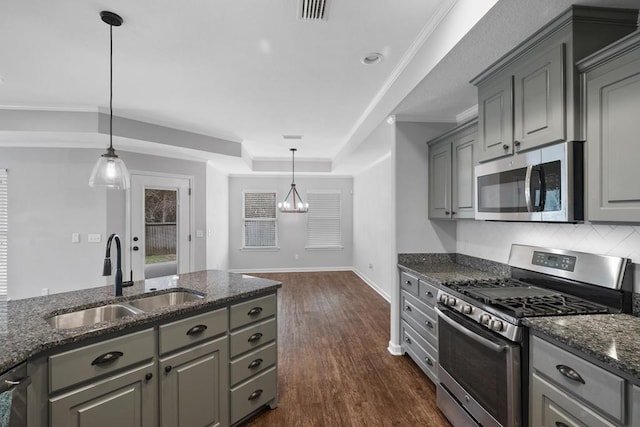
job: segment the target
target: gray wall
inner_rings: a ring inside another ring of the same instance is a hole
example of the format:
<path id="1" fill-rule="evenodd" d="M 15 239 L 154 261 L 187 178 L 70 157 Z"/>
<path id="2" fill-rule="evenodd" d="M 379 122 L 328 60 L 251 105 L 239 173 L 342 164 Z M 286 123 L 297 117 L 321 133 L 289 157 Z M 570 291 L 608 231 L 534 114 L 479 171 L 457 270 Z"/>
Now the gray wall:
<path id="1" fill-rule="evenodd" d="M 296 177 L 296 184 L 302 198 L 306 201 L 306 192 L 316 190 L 340 190 L 342 194 L 341 206 L 342 212 L 342 227 L 343 249 L 310 250 L 305 248 L 306 240 L 306 214 L 278 213 L 278 236 L 279 250 L 266 250 L 242 249 L 243 218 L 242 207 L 242 190 L 252 190 L 277 191 L 277 201 L 283 200 L 290 188 L 291 176 L 258 176 L 246 177 L 230 176 L 229 181 L 229 269 L 239 271 L 306 271 L 351 268 L 353 252 L 353 201 L 352 196 L 353 182 L 352 178 L 325 177 Z"/>
<path id="2" fill-rule="evenodd" d="M 208 162 L 207 167 L 207 195 L 206 199 L 207 207 L 207 269 L 214 269 L 227 270 L 229 267 L 229 179 L 227 175 L 216 169 L 214 164 Z"/>
<path id="3" fill-rule="evenodd" d="M 113 231 L 125 236 L 125 192 L 89 188 L 88 181 L 93 165 L 103 150 L 84 149 L 0 148 L 0 168 L 7 168 L 9 172 L 9 240 L 8 278 L 9 298 L 16 299 L 41 295 L 42 289 L 47 287 L 49 294 L 104 285 L 112 282 L 113 278 L 103 278 L 101 273 L 106 237 Z M 206 228 L 206 163 L 179 160 L 118 151 L 130 170 L 147 171 L 194 176 L 193 194 L 195 210 L 193 230 Z M 206 269 L 206 238 L 194 238 L 195 269 Z M 101 234 L 101 243 L 87 243 L 88 233 Z M 71 233 L 80 233 L 80 243 L 71 243 Z"/>

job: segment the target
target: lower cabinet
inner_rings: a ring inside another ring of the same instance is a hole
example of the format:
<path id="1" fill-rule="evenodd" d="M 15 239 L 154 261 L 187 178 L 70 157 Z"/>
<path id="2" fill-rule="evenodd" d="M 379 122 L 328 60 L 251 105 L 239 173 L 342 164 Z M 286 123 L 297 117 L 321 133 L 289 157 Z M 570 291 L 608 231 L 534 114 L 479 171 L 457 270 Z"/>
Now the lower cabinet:
<path id="1" fill-rule="evenodd" d="M 71 390 L 50 399 L 50 426 L 104 427 L 151 427 L 156 425 L 156 394 L 157 386 L 155 372 L 156 366 L 154 361 L 144 365 Z"/>
<path id="2" fill-rule="evenodd" d="M 224 337 L 190 348 L 160 360 L 159 366 L 160 378 L 159 382 L 160 420 L 160 426 L 221 426 L 227 424 L 225 406 L 227 399 L 223 397 L 225 393 L 227 380 L 226 369 L 228 339 Z"/>

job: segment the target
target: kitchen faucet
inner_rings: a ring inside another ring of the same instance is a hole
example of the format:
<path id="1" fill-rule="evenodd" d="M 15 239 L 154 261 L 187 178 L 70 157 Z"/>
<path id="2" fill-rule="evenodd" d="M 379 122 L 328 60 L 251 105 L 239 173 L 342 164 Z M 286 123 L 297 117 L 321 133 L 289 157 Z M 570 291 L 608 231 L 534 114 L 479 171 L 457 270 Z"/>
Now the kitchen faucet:
<path id="1" fill-rule="evenodd" d="M 110 255 L 111 245 L 113 239 L 116 243 L 116 258 L 115 289 L 115 296 L 122 296 L 122 288 L 132 286 L 133 284 L 132 276 L 130 281 L 123 282 L 122 278 L 121 259 L 121 244 L 119 236 L 114 233 L 108 237 L 106 248 L 106 253 L 103 266 L 103 276 L 110 276 L 112 272 L 112 267 Z"/>

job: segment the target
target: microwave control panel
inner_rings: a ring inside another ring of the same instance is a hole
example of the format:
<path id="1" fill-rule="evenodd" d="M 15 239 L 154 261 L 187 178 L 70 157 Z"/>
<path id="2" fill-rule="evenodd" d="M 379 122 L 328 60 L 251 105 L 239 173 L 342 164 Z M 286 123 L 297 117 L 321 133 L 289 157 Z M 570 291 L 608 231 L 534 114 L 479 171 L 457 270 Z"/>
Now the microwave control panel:
<path id="1" fill-rule="evenodd" d="M 541 266 L 573 272 L 575 268 L 576 261 L 576 257 L 573 256 L 561 255 L 551 253 L 536 251 L 534 251 L 533 255 L 532 264 Z"/>

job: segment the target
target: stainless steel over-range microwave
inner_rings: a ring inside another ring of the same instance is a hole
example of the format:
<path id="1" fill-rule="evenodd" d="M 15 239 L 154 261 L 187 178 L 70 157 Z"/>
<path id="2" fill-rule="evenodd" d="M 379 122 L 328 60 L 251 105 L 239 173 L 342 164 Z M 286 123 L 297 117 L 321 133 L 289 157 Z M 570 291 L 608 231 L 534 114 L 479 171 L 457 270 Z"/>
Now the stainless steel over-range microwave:
<path id="1" fill-rule="evenodd" d="M 584 179 L 583 172 L 584 155 L 582 142 L 566 142 L 517 154 L 513 156 L 481 164 L 475 167 L 476 219 L 507 221 L 571 222 L 584 220 L 583 183 Z"/>

